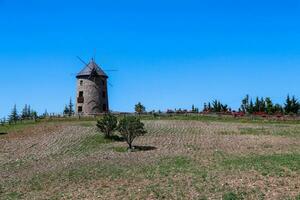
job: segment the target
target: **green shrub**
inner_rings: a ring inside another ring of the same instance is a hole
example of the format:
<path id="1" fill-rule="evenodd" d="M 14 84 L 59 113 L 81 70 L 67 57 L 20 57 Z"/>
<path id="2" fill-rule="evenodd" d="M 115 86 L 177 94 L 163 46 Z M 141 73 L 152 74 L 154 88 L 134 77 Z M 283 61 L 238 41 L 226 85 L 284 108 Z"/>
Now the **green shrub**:
<path id="1" fill-rule="evenodd" d="M 117 117 L 111 114 L 105 114 L 103 118 L 97 121 L 97 126 L 107 139 L 111 137 L 113 132 L 117 127 Z"/>
<path id="2" fill-rule="evenodd" d="M 133 116 L 128 116 L 130 117 L 124 117 L 124 118 L 120 120 L 119 124 L 118 129 L 121 135 L 123 136 L 129 147 L 129 149 L 132 149 L 132 143 L 136 137 L 143 135 L 147 132 L 146 131 L 144 128 L 144 124 L 140 121 L 140 119 Z"/>

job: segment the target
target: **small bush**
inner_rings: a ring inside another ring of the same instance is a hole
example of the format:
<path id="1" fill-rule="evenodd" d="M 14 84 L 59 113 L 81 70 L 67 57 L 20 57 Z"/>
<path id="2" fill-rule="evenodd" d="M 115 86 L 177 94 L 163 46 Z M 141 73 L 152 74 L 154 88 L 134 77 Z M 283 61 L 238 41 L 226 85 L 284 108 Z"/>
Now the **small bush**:
<path id="1" fill-rule="evenodd" d="M 114 131 L 117 127 L 117 123 L 118 123 L 117 119 L 118 118 L 111 114 L 105 114 L 103 118 L 97 121 L 97 127 L 101 130 L 99 131 L 103 132 L 105 137 L 108 138 L 112 137 L 113 130 Z"/>
<path id="2" fill-rule="evenodd" d="M 143 135 L 147 132 L 146 131 L 144 128 L 144 124 L 140 121 L 140 119 L 133 116 L 128 116 L 130 117 L 124 117 L 119 123 L 118 129 L 121 135 L 122 135 L 129 146 L 129 149 L 132 149 L 132 143 L 136 137 Z"/>

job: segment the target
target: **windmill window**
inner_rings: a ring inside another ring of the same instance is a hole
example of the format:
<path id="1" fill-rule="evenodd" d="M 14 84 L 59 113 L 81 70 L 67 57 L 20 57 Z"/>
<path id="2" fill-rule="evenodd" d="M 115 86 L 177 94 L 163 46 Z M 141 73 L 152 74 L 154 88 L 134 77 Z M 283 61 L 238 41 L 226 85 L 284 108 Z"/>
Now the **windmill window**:
<path id="1" fill-rule="evenodd" d="M 83 80 L 80 80 L 80 86 L 84 85 L 83 84 Z"/>
<path id="2" fill-rule="evenodd" d="M 102 93 L 102 97 L 105 98 L 106 98 L 106 92 L 104 90 Z"/>
<path id="3" fill-rule="evenodd" d="M 107 110 L 107 108 L 106 104 L 103 104 L 103 111 L 106 112 Z"/>
<path id="4" fill-rule="evenodd" d="M 79 106 L 78 108 L 78 112 L 82 112 L 82 106 Z"/>
<path id="5" fill-rule="evenodd" d="M 83 91 L 79 91 L 79 97 L 83 97 Z"/>
<path id="6" fill-rule="evenodd" d="M 105 85 L 105 81 L 103 79 L 102 81 L 102 85 Z"/>

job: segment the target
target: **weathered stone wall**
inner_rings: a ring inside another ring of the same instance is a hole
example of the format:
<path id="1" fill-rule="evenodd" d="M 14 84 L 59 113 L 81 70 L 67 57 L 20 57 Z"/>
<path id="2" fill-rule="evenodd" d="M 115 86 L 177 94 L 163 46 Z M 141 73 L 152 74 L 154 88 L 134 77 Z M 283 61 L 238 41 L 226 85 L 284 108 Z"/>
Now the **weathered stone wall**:
<path id="1" fill-rule="evenodd" d="M 103 113 L 108 111 L 109 109 L 108 100 L 107 83 L 107 79 L 104 77 L 97 76 L 99 77 L 94 77 L 90 79 L 87 78 L 89 77 L 82 77 L 77 79 L 77 81 L 76 110 L 77 114 L 88 115 L 93 115 Z M 83 91 L 83 103 L 79 103 L 78 101 L 79 93 Z M 81 105 L 83 111 L 79 114 L 78 109 Z"/>

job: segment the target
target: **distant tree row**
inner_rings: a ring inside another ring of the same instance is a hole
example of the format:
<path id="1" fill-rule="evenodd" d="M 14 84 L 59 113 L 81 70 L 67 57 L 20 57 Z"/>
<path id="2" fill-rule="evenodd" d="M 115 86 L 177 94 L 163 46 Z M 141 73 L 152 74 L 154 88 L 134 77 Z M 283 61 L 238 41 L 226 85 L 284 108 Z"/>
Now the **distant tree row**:
<path id="1" fill-rule="evenodd" d="M 38 116 L 36 111 L 32 109 L 31 109 L 30 105 L 25 104 L 24 108 L 23 108 L 21 113 L 18 112 L 17 107 L 18 106 L 14 105 L 10 114 L 8 117 L 8 119 L 4 118 L 0 120 L 0 124 L 3 125 L 8 122 L 9 124 L 13 123 L 17 123 L 17 121 L 28 120 L 35 120 L 37 117 Z"/>
<path id="2" fill-rule="evenodd" d="M 204 103 L 203 112 L 227 112 L 232 110 L 227 106 L 229 105 L 225 104 L 224 104 L 217 100 L 213 100 L 215 101 L 212 101 L 212 103 L 208 102 L 209 103 Z"/>
<path id="3" fill-rule="evenodd" d="M 245 95 L 247 96 L 242 100 L 241 108 L 240 106 L 240 111 L 250 114 L 260 113 L 275 114 L 298 114 L 300 110 L 300 102 L 296 99 L 295 95 L 291 97 L 288 95 L 283 106 L 279 104 L 274 104 L 270 97 L 263 98 L 256 97 L 255 101 L 252 100 L 249 95 Z"/>

